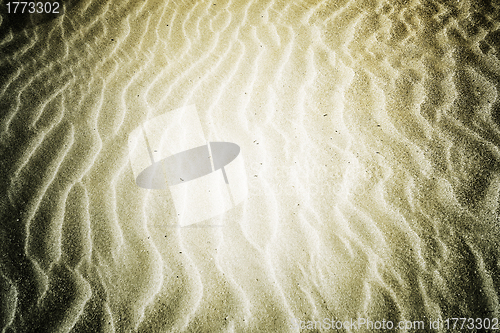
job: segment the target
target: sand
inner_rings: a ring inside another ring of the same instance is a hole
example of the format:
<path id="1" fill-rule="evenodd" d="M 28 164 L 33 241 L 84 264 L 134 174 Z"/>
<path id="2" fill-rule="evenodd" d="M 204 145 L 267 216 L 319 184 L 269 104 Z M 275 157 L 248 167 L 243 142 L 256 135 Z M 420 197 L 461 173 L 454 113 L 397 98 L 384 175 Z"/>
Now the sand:
<path id="1" fill-rule="evenodd" d="M 395 331 L 416 331 L 416 326 L 396 329 L 399 321 L 423 321 L 421 331 L 452 332 L 450 318 L 489 318 L 491 327 L 499 315 L 500 268 L 499 263 L 500 117 L 499 4 L 476 1 L 150 1 L 87 1 L 74 2 L 62 16 L 13 24 L 4 10 L 0 27 L 0 137 L 1 149 L 0 182 L 0 331 L 7 332 L 268 332 L 385 331 L 376 323 L 393 323 Z M 142 188 L 136 184 L 128 148 L 129 134 L 147 121 L 187 105 L 195 105 L 206 140 L 236 143 L 241 149 L 248 192 L 246 199 L 222 214 L 187 227 L 180 227 L 171 191 Z M 374 321 L 373 327 L 359 325 L 362 319 Z M 354 320 L 357 326 L 342 324 Z M 477 321 L 469 331 L 479 328 Z"/>

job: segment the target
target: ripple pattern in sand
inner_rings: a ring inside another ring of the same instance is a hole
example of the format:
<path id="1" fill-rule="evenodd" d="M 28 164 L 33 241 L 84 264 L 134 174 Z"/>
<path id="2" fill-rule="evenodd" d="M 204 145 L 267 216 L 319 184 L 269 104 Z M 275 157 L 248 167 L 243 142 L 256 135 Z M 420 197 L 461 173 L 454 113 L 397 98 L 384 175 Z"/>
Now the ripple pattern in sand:
<path id="1" fill-rule="evenodd" d="M 181 1 L 101 2 L 88 0 L 79 2 L 61 17 L 20 31 L 8 27 L 4 12 L 0 23 L 1 193 L 0 328 L 6 332 L 298 332 L 293 320 L 369 318 L 373 320 L 409 321 L 455 317 L 490 318 L 499 317 L 498 216 L 500 125 L 499 3 L 474 1 L 298 1 Z M 128 158 L 127 139 L 130 132 L 146 120 L 188 104 L 195 104 L 207 139 L 238 143 L 245 159 L 250 194 L 242 205 L 201 225 L 221 224 L 220 228 L 172 228 L 177 218 L 170 193 L 137 188 Z"/>

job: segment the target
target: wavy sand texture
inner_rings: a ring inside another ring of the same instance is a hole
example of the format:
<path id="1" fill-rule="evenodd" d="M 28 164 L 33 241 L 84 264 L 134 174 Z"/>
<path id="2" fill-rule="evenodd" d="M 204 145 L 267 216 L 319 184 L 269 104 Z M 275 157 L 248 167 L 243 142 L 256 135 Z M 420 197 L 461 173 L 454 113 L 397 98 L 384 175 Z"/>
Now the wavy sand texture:
<path id="1" fill-rule="evenodd" d="M 299 332 L 294 320 L 351 319 L 426 321 L 456 317 L 488 318 L 499 317 L 499 262 L 500 118 L 499 3 L 478 1 L 177 1 L 82 1 L 56 20 L 10 33 L 3 13 L 0 47 L 0 138 L 1 142 L 0 195 L 0 330 L 10 332 Z M 128 157 L 127 137 L 139 124 L 180 106 L 195 104 L 207 139 L 238 143 L 244 157 L 249 185 L 249 199 L 225 214 L 201 224 L 223 227 L 173 228 L 177 216 L 169 192 L 149 190 L 136 186 Z M 309 331 L 329 331 L 325 325 Z"/>

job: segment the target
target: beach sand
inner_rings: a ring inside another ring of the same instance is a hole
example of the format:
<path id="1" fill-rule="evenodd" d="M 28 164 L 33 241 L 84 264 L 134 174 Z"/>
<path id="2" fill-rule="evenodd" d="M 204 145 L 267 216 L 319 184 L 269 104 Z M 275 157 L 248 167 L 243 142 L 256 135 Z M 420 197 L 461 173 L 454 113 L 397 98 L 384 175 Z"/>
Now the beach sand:
<path id="1" fill-rule="evenodd" d="M 420 331 L 453 332 L 451 318 L 480 318 L 469 331 L 479 328 L 478 322 L 492 327 L 499 316 L 500 265 L 499 261 L 500 119 L 499 3 L 478 1 L 279 1 L 85 1 L 78 2 L 57 18 L 13 25 L 3 7 L 0 48 L 0 194 L 0 331 L 7 332 L 345 332 L 384 331 L 390 321 L 396 331 L 415 331 L 420 320 L 426 325 Z M 127 145 L 131 131 L 147 121 L 187 105 L 195 105 L 206 140 L 236 143 L 240 148 L 249 192 L 245 200 L 223 214 L 187 227 L 179 227 L 171 191 L 137 187 Z M 361 326 L 362 318 L 375 323 Z"/>

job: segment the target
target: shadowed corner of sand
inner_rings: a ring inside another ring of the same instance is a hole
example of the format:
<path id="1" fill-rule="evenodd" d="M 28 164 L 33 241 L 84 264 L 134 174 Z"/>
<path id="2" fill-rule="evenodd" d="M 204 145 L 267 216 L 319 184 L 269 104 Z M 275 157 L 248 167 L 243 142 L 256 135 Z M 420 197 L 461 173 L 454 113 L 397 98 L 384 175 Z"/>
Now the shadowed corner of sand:
<path id="1" fill-rule="evenodd" d="M 78 4 L 81 0 L 53 0 L 49 1 L 45 0 L 27 0 L 25 5 L 20 1 L 2 0 L 0 3 L 0 13 L 1 17 L 0 26 L 0 40 L 3 40 L 3 37 L 11 31 L 14 33 L 46 23 L 59 17 L 68 12 Z M 34 6 L 30 5 L 34 2 Z M 32 13 L 29 11 L 35 11 Z"/>

